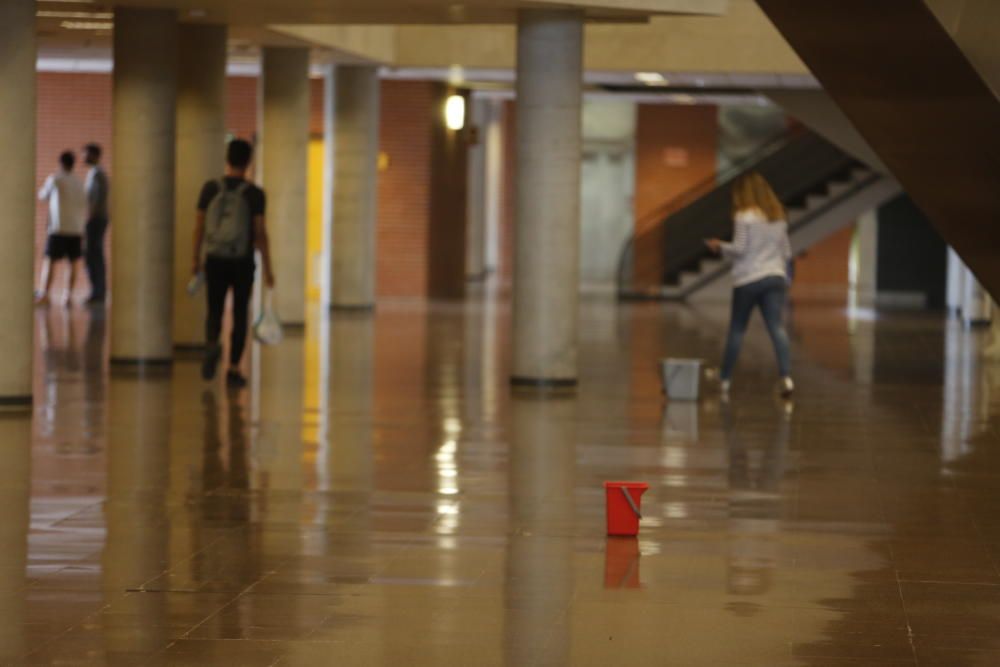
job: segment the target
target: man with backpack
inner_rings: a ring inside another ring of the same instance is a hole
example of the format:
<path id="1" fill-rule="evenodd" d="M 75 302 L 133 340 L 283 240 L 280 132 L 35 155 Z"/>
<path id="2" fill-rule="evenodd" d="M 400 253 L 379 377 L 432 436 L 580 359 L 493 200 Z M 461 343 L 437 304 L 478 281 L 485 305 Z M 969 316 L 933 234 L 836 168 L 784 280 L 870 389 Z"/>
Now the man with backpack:
<path id="1" fill-rule="evenodd" d="M 225 177 L 205 182 L 198 200 L 194 239 L 193 274 L 204 276 L 207 294 L 206 349 L 202 367 L 202 376 L 206 381 L 214 378 L 223 351 L 219 342 L 226 296 L 231 289 L 233 294 L 233 323 L 226 383 L 231 388 L 243 388 L 248 383 L 239 369 L 248 330 L 248 313 L 255 272 L 254 249 L 261 251 L 265 285 L 272 289 L 274 281 L 264 214 L 266 202 L 265 191 L 245 179 L 252 157 L 253 149 L 250 143 L 241 139 L 233 139 L 227 146 Z"/>

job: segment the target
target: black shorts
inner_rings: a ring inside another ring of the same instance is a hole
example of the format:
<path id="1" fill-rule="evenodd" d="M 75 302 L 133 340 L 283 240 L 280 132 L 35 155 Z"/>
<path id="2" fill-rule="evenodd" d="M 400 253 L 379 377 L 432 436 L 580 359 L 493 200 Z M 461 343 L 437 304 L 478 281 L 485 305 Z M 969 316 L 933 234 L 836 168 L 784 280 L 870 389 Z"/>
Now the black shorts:
<path id="1" fill-rule="evenodd" d="M 59 260 L 67 258 L 71 261 L 75 261 L 82 256 L 82 237 L 77 235 L 69 235 L 53 234 L 48 237 L 46 251 L 46 255 L 52 260 Z"/>

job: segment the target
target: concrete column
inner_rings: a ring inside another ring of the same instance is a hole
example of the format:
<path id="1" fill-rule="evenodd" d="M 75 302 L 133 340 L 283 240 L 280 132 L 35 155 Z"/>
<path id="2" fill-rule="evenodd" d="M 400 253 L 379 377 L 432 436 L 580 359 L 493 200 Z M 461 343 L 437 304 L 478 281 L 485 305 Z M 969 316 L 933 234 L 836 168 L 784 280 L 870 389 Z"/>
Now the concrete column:
<path id="1" fill-rule="evenodd" d="M 472 123 L 479 133 L 479 141 L 468 147 L 467 230 L 466 275 L 471 280 L 483 280 L 487 274 L 485 257 L 486 243 L 487 202 L 486 198 L 487 184 L 486 159 L 487 147 L 484 136 L 488 130 L 491 99 L 471 97 L 470 113 Z"/>
<path id="2" fill-rule="evenodd" d="M 492 274 L 498 271 L 500 263 L 500 232 L 502 212 L 504 166 L 503 125 L 503 104 L 501 100 L 493 99 L 488 102 L 488 123 L 481 136 L 485 146 L 485 171 L 484 202 L 485 210 L 484 267 L 487 274 Z"/>
<path id="3" fill-rule="evenodd" d="M 321 268 L 322 272 L 321 287 L 321 305 L 324 310 L 332 304 L 332 250 L 334 217 L 333 210 L 334 170 L 336 151 L 335 124 L 336 82 L 336 64 L 327 64 L 324 73 L 323 98 L 323 139 L 322 214 L 323 219 Z"/>
<path id="4" fill-rule="evenodd" d="M 969 273 L 967 268 L 964 263 L 955 251 L 949 245 L 947 259 L 947 278 L 946 301 L 947 308 L 957 314 L 961 313 L 962 306 L 965 294 L 965 280 Z"/>
<path id="5" fill-rule="evenodd" d="M 225 93 L 227 29 L 224 25 L 182 24 L 179 30 L 179 57 L 177 118 L 175 218 L 174 237 L 175 247 L 173 293 L 174 314 L 173 325 L 174 346 L 184 348 L 204 346 L 205 297 L 200 293 L 193 297 L 187 294 L 186 287 L 191 275 L 193 229 L 198 196 L 205 181 L 222 176 L 224 164 L 225 123 Z"/>
<path id="6" fill-rule="evenodd" d="M 169 363 L 172 355 L 172 321 L 173 245 L 177 79 L 177 47 L 178 25 L 174 10 L 115 8 L 113 95 L 113 150 L 112 219 L 116 221 L 113 239 L 111 360 L 126 363 Z"/>
<path id="7" fill-rule="evenodd" d="M 991 311 L 992 299 L 970 270 L 965 281 L 965 290 L 962 307 L 962 314 L 963 320 L 967 326 L 977 326 L 989 324 L 991 317 Z"/>
<path id="8" fill-rule="evenodd" d="M 583 26 L 582 14 L 575 10 L 521 10 L 518 26 L 516 180 L 515 239 L 513 384 L 536 386 L 572 386 L 577 379 L 577 332 L 580 216 L 579 211 L 581 144 L 581 97 Z"/>
<path id="9" fill-rule="evenodd" d="M 992 299 L 968 267 L 954 250 L 949 247 L 948 254 L 948 271 L 947 304 L 949 308 L 957 311 L 966 326 L 983 325 L 991 321 Z"/>
<path id="10" fill-rule="evenodd" d="M 305 319 L 308 143 L 309 135 L 309 50 L 304 48 L 264 47 L 260 91 L 261 146 L 257 162 L 261 179 L 267 195 L 267 217 L 272 258 L 276 277 L 276 307 L 283 321 L 291 325 L 304 325 Z"/>
<path id="11" fill-rule="evenodd" d="M 504 586 L 504 656 L 508 664 L 528 664 L 537 654 L 536 647 L 544 644 L 550 664 L 574 664 L 572 653 L 572 622 L 560 623 L 574 591 L 574 568 L 559 565 L 572 558 L 573 540 L 564 528 L 573 525 L 577 518 L 574 503 L 577 405 L 575 400 L 541 401 L 519 397 L 512 400 L 510 406 L 511 422 L 508 482 L 509 522 L 516 527 L 507 541 Z"/>
<path id="12" fill-rule="evenodd" d="M 25 404 L 31 402 L 32 386 L 33 314 L 32 310 L 34 222 L 35 210 L 36 75 L 35 68 L 37 54 L 34 0 L 4 0 L 0 5 L 0 91 L 0 149 L 5 157 L 0 166 L 0 199 L 3 203 L 3 214 L 0 218 L 0 232 L 4 241 L 0 246 L 1 285 L 0 308 L 4 321 L 0 329 L 0 349 L 7 351 L 4 363 L 0 365 L 0 404 Z"/>
<path id="13" fill-rule="evenodd" d="M 3 509 L 3 520 L 0 524 L 0 570 L 4 573 L 0 589 L 0 659 L 5 664 L 16 664 L 23 661 L 29 645 L 27 590 L 28 536 L 30 529 L 31 461 L 32 421 L 31 412 L 26 410 L 16 414 L 7 414 L 0 421 L 0 441 L 6 445 L 3 450 L 4 463 L 0 471 L 0 502 Z M 4 14 L 0 8 L 0 18 Z"/>
<path id="14" fill-rule="evenodd" d="M 858 306 L 871 307 L 875 302 L 877 288 L 878 224 L 877 210 L 872 210 L 859 217 L 856 224 L 849 257 L 849 263 L 850 285 L 853 291 L 854 304 Z"/>
<path id="15" fill-rule="evenodd" d="M 375 241 L 379 108 L 379 81 L 376 68 L 369 66 L 340 66 L 336 73 L 335 108 L 335 145 L 332 262 L 332 306 L 336 308 L 372 308 L 375 302 Z"/>
<path id="16" fill-rule="evenodd" d="M 135 656 L 152 654 L 167 644 L 167 631 L 163 626 L 167 611 L 167 602 L 156 595 L 133 595 L 122 598 L 121 591 L 135 589 L 163 573 L 163 563 L 169 560 L 171 529 L 167 514 L 167 491 L 169 487 L 172 401 L 170 376 L 161 372 L 117 378 L 109 386 L 108 407 L 115 416 L 114 427 L 108 430 L 106 456 L 107 497 L 103 505 L 106 533 L 101 561 L 101 589 L 105 595 L 104 604 L 116 603 L 126 616 L 137 619 L 138 625 L 130 631 L 118 629 L 103 633 L 105 653 L 114 664 L 129 664 Z M 187 441 L 191 436 L 186 433 L 180 440 Z"/>

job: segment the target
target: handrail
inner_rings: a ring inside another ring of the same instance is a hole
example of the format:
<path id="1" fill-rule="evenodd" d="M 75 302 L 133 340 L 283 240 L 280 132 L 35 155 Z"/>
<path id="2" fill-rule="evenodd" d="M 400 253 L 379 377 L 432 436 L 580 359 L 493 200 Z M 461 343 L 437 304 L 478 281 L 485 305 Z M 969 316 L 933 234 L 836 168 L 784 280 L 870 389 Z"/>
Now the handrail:
<path id="1" fill-rule="evenodd" d="M 793 126 L 771 137 L 749 155 L 732 163 L 726 169 L 700 181 L 683 192 L 671 198 L 653 210 L 644 214 L 636 220 L 635 226 L 644 231 L 630 235 L 620 252 L 616 273 L 618 292 L 622 292 L 626 281 L 632 282 L 625 274 L 634 272 L 634 252 L 637 238 L 644 238 L 653 233 L 658 233 L 657 225 L 647 225 L 651 220 L 657 223 L 662 223 L 671 215 L 715 189 L 723 183 L 728 183 L 750 168 L 788 145 L 807 133 L 801 126 Z"/>
<path id="2" fill-rule="evenodd" d="M 670 198 L 651 211 L 643 214 L 637 221 L 636 226 L 642 228 L 646 226 L 638 224 L 653 219 L 659 222 L 675 211 L 718 187 L 722 183 L 732 180 L 768 156 L 778 151 L 806 133 L 800 126 L 794 126 L 772 136 L 747 156 L 734 162 L 721 172 L 717 172 L 693 185 L 681 193 Z"/>
<path id="3" fill-rule="evenodd" d="M 826 184 L 832 177 L 858 161 L 817 136 L 806 131 L 793 131 L 768 142 L 748 159 L 741 160 L 715 178 L 712 189 L 696 197 L 691 196 L 705 185 L 689 189 L 681 201 L 691 200 L 659 219 L 659 224 L 649 226 L 640 233 L 631 235 L 621 250 L 618 266 L 618 290 L 621 297 L 659 290 L 668 278 L 676 277 L 679 271 L 708 255 L 700 239 L 710 236 L 724 237 L 732 231 L 729 210 L 729 189 L 734 180 L 751 168 L 762 170 L 785 202 L 796 200 Z"/>
<path id="4" fill-rule="evenodd" d="M 788 232 L 790 236 L 813 223 L 818 218 L 824 215 L 836 206 L 865 190 L 884 178 L 882 174 L 874 172 L 866 178 L 856 183 L 851 187 L 825 202 L 820 206 L 809 210 L 793 223 L 789 223 Z M 729 260 L 724 260 L 711 272 L 701 275 L 697 281 L 688 285 L 684 291 L 667 297 L 668 300 L 682 300 L 705 285 L 731 270 L 731 264 Z"/>

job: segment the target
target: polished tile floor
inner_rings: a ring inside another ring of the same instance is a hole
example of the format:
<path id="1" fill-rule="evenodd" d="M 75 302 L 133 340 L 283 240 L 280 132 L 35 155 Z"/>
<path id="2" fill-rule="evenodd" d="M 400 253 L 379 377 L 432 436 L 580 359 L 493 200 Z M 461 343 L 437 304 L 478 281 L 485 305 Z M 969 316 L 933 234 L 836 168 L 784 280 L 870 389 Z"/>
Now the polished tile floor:
<path id="1" fill-rule="evenodd" d="M 376 316 L 313 317 L 304 333 L 250 355 L 253 386 L 237 395 L 199 381 L 197 360 L 179 360 L 170 374 L 138 376 L 107 369 L 104 317 L 81 310 L 38 311 L 37 399 L 33 415 L 0 414 L 0 664 L 54 665 L 761 665 L 1000 665 L 1000 407 L 1000 365 L 979 361 L 985 337 L 934 315 L 875 314 L 835 304 L 796 303 L 791 316 L 799 396 L 785 404 L 773 396 L 770 346 L 756 321 L 730 401 L 663 405 L 654 362 L 663 355 L 715 358 L 724 335 L 725 309 L 587 302 L 582 313 L 582 385 L 574 396 L 512 396 L 507 385 L 508 308 L 481 298 L 464 305 L 381 304 Z M 605 539 L 602 481 L 630 478 L 650 483 L 639 539 Z"/>

